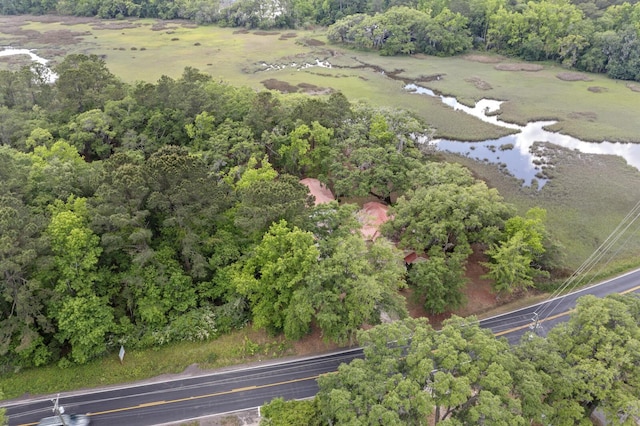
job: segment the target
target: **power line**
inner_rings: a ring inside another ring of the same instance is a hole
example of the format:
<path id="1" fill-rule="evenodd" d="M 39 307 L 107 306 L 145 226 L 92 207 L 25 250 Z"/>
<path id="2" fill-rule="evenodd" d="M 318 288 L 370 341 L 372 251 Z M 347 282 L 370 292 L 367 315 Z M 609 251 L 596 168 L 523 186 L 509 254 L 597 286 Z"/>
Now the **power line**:
<path id="1" fill-rule="evenodd" d="M 597 265 L 628 230 L 640 217 L 640 201 L 639 201 L 622 220 L 607 238 L 563 284 L 546 299 L 553 302 L 547 303 L 540 305 L 540 309 L 535 311 L 535 318 L 545 318 L 551 315 L 563 299 L 559 295 L 569 293 L 577 287 L 582 281 Z M 640 228 L 639 226 L 614 253 L 600 270 L 610 262 L 614 256 L 618 254 L 621 249 Z"/>

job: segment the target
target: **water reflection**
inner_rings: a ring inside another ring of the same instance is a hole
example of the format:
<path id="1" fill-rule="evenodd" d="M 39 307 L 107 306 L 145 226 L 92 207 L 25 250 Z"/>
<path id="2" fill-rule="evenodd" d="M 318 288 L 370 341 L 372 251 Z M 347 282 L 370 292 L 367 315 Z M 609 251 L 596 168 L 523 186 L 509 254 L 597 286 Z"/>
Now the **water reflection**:
<path id="1" fill-rule="evenodd" d="M 535 178 L 541 188 L 546 182 L 540 166 L 545 163 L 544 150 L 532 150 L 533 142 L 548 142 L 565 148 L 577 150 L 583 153 L 616 155 L 625 159 L 628 164 L 640 170 L 640 144 L 603 142 L 598 143 L 586 142 L 571 136 L 545 130 L 544 127 L 554 124 L 556 121 L 541 121 L 531 122 L 523 126 L 499 120 L 499 115 L 489 115 L 499 110 L 502 101 L 482 99 L 472 108 L 459 103 L 455 98 L 435 94 L 432 90 L 412 84 L 408 84 L 404 88 L 415 93 L 440 98 L 442 102 L 456 110 L 460 110 L 481 120 L 501 127 L 518 130 L 517 133 L 496 139 L 477 142 L 468 142 L 440 139 L 429 141 L 441 150 L 462 154 L 479 160 L 499 164 L 515 177 L 523 180 L 528 187 Z"/>
<path id="2" fill-rule="evenodd" d="M 0 57 L 19 55 L 25 55 L 29 56 L 31 60 L 39 64 L 43 65 L 45 71 L 44 76 L 46 78 L 47 82 L 52 83 L 56 81 L 58 76 L 47 66 L 48 60 L 39 56 L 31 49 L 19 49 L 6 46 L 0 52 Z"/>

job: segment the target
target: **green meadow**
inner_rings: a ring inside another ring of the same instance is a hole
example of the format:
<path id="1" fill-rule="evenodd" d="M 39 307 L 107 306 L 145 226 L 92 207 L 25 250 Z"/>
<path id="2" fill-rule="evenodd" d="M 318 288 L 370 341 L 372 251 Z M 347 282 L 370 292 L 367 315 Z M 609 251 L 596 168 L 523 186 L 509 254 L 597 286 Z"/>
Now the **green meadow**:
<path id="1" fill-rule="evenodd" d="M 450 58 L 422 56 L 384 57 L 374 52 L 355 51 L 328 44 L 322 29 L 298 31 L 240 31 L 236 29 L 194 25 L 190 22 L 146 20 L 103 21 L 85 18 L 59 17 L 14 17 L 0 16 L 0 44 L 39 49 L 38 53 L 56 63 L 70 53 L 96 54 L 103 57 L 111 71 L 127 82 L 146 81 L 155 82 L 163 75 L 178 78 L 186 66 L 194 67 L 230 84 L 248 86 L 258 90 L 268 88 L 317 94 L 340 90 L 353 100 L 410 110 L 423 117 L 434 130 L 434 136 L 462 140 L 483 140 L 505 135 L 509 131 L 483 122 L 446 106 L 438 99 L 410 93 L 402 89 L 406 81 L 414 81 L 439 93 L 454 96 L 467 106 L 484 97 L 505 101 L 500 112 L 503 120 L 522 124 L 530 120 L 551 119 L 559 121 L 551 128 L 590 141 L 640 141 L 640 85 L 610 79 L 600 75 L 573 72 L 551 63 L 525 63 L 494 55 L 474 54 Z M 567 249 L 567 267 L 576 268 L 604 240 L 640 197 L 640 174 L 619 158 L 578 155 L 558 149 L 552 179 L 540 192 L 522 188 L 520 182 L 502 175 L 496 167 L 461 158 L 454 159 L 464 162 L 524 212 L 529 206 L 540 205 L 549 211 L 549 227 Z M 620 255 L 619 263 L 634 262 L 640 252 L 637 244 L 630 243 Z M 315 64 L 317 59 L 331 63 L 331 68 L 318 67 L 300 68 L 303 63 Z M 2 58 L 0 66 L 16 68 L 15 59 Z M 587 162 L 578 164 L 576 158 Z"/>

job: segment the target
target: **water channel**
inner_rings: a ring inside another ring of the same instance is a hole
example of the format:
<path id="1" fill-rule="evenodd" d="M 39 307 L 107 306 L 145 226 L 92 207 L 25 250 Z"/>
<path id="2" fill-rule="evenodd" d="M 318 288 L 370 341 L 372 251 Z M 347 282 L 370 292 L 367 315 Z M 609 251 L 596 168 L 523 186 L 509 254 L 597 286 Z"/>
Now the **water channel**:
<path id="1" fill-rule="evenodd" d="M 498 164 L 515 177 L 522 180 L 527 187 L 535 180 L 540 188 L 546 183 L 540 164 L 544 164 L 543 151 L 531 149 L 535 142 L 548 142 L 555 145 L 589 154 L 599 154 L 616 155 L 625 159 L 628 164 L 640 170 L 640 144 L 609 142 L 605 141 L 600 143 L 586 142 L 570 136 L 545 130 L 546 126 L 552 125 L 556 121 L 535 121 L 522 126 L 500 120 L 497 113 L 503 101 L 484 99 L 477 102 L 474 107 L 469 107 L 458 102 L 456 98 L 439 95 L 427 88 L 414 84 L 407 84 L 404 88 L 412 93 L 439 98 L 445 104 L 455 110 L 459 110 L 486 122 L 502 127 L 515 130 L 514 134 L 491 140 L 473 142 L 438 139 L 428 141 L 440 150 L 468 156 L 478 160 Z M 37 55 L 33 49 L 22 49 L 5 46 L 0 52 L 0 57 L 16 55 L 28 55 L 31 60 L 44 66 L 46 79 L 53 84 L 58 76 L 47 66 L 48 60 Z M 316 60 L 316 64 L 302 64 L 308 66 L 332 67 L 327 61 Z M 269 69 L 267 63 L 262 65 Z"/>
<path id="2" fill-rule="evenodd" d="M 441 150 L 468 156 L 475 159 L 502 165 L 510 174 L 523 181 L 525 186 L 530 186 L 532 181 L 536 180 L 540 189 L 546 182 L 539 165 L 546 161 L 538 152 L 530 149 L 535 142 L 548 142 L 555 145 L 589 154 L 599 154 L 616 155 L 625 159 L 628 164 L 640 170 L 640 144 L 609 142 L 605 141 L 600 143 L 586 142 L 570 136 L 543 129 L 556 121 L 539 121 L 531 122 L 523 126 L 501 121 L 496 113 L 500 108 L 502 101 L 483 99 L 477 102 L 474 107 L 469 107 L 460 103 L 453 97 L 442 96 L 429 89 L 413 84 L 406 84 L 405 89 L 419 95 L 424 95 L 440 98 L 442 102 L 455 110 L 460 110 L 481 120 L 502 127 L 516 130 L 516 133 L 496 139 L 476 142 L 469 142 L 441 139 L 435 139 L 428 142 Z"/>
<path id="3" fill-rule="evenodd" d="M 39 56 L 35 52 L 34 54 L 34 49 L 29 49 L 15 48 L 8 46 L 4 46 L 0 53 L 0 57 L 12 56 L 19 55 L 25 55 L 29 56 L 32 61 L 37 63 L 43 65 L 44 69 L 44 75 L 48 82 L 51 83 L 55 82 L 57 78 L 57 74 L 56 74 L 47 66 L 48 60 Z"/>

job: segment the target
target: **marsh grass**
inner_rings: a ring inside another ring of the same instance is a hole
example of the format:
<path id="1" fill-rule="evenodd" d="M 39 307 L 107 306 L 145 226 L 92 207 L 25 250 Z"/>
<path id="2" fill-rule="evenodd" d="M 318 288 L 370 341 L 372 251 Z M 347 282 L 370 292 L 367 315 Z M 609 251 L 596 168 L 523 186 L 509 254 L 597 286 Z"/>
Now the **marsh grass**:
<path id="1" fill-rule="evenodd" d="M 264 333 L 247 328 L 207 342 L 183 342 L 169 345 L 153 350 L 127 351 L 122 365 L 118 358 L 117 351 L 110 355 L 81 366 L 74 366 L 66 368 L 51 366 L 24 370 L 14 374 L 0 376 L 0 386 L 6 399 L 14 398 L 25 395 L 47 394 L 75 389 L 112 385 L 146 379 L 163 374 L 175 374 L 183 372 L 188 368 L 193 372 L 198 372 L 200 368 L 209 369 L 279 357 L 294 353 L 292 346 L 281 337 L 269 337 Z"/>
<path id="2" fill-rule="evenodd" d="M 370 65 L 389 72 L 399 72 L 398 77 L 420 80 L 424 76 L 440 75 L 441 79 L 422 84 L 443 94 L 456 96 L 460 102 L 470 106 L 483 97 L 505 100 L 501 113 L 502 120 L 523 124 L 528 121 L 540 119 L 560 120 L 552 128 L 589 141 L 640 141 L 640 94 L 623 82 L 611 80 L 601 75 L 584 74 L 586 78 L 573 81 L 560 78 L 568 70 L 551 63 L 534 64 L 540 71 L 506 71 L 495 68 L 519 69 L 523 64 L 497 55 L 479 54 L 442 58 L 425 56 L 383 57 L 374 52 L 355 51 L 328 44 L 323 30 L 287 32 L 238 31 L 234 29 L 194 25 L 188 22 L 167 22 L 152 20 L 101 21 L 82 18 L 60 17 L 58 22 L 48 17 L 13 17 L 1 16 L 0 21 L 0 42 L 35 48 L 49 48 L 57 40 L 48 40 L 44 34 L 71 30 L 75 38 L 52 52 L 54 61 L 60 61 L 68 53 L 103 54 L 111 71 L 127 82 L 142 81 L 156 82 L 162 75 L 178 78 L 186 66 L 192 66 L 230 83 L 263 89 L 262 81 L 274 79 L 297 85 L 301 83 L 341 91 L 354 100 L 366 100 L 372 103 L 410 109 L 426 119 L 436 130 L 436 137 L 463 140 L 481 140 L 506 135 L 507 131 L 451 110 L 438 100 L 407 93 L 402 88 L 403 84 L 371 68 L 354 68 Z M 258 72 L 261 63 L 282 64 L 305 61 L 314 62 L 316 58 L 329 60 L 334 66 L 332 71 L 320 68 L 312 68 L 300 71 L 288 68 L 276 71 Z M 603 88 L 598 92 L 589 91 L 590 86 Z"/>
<path id="3" fill-rule="evenodd" d="M 474 161 L 469 158 L 445 153 L 447 160 L 459 162 L 472 169 L 476 176 L 486 181 L 490 186 L 495 187 L 506 200 L 516 205 L 520 214 L 524 214 L 530 207 L 539 206 L 547 209 L 547 226 L 550 232 L 564 247 L 565 265 L 572 270 L 580 266 L 607 238 L 640 199 L 640 175 L 637 170 L 626 164 L 624 160 L 616 156 L 584 154 L 546 144 L 547 150 L 552 156 L 550 162 L 554 165 L 550 172 L 554 177 L 539 190 L 522 186 L 520 180 L 504 175 L 495 165 Z M 632 227 L 613 249 L 618 251 L 609 263 L 602 262 L 591 272 L 600 278 L 624 271 L 640 265 L 640 238 L 637 227 Z"/>

